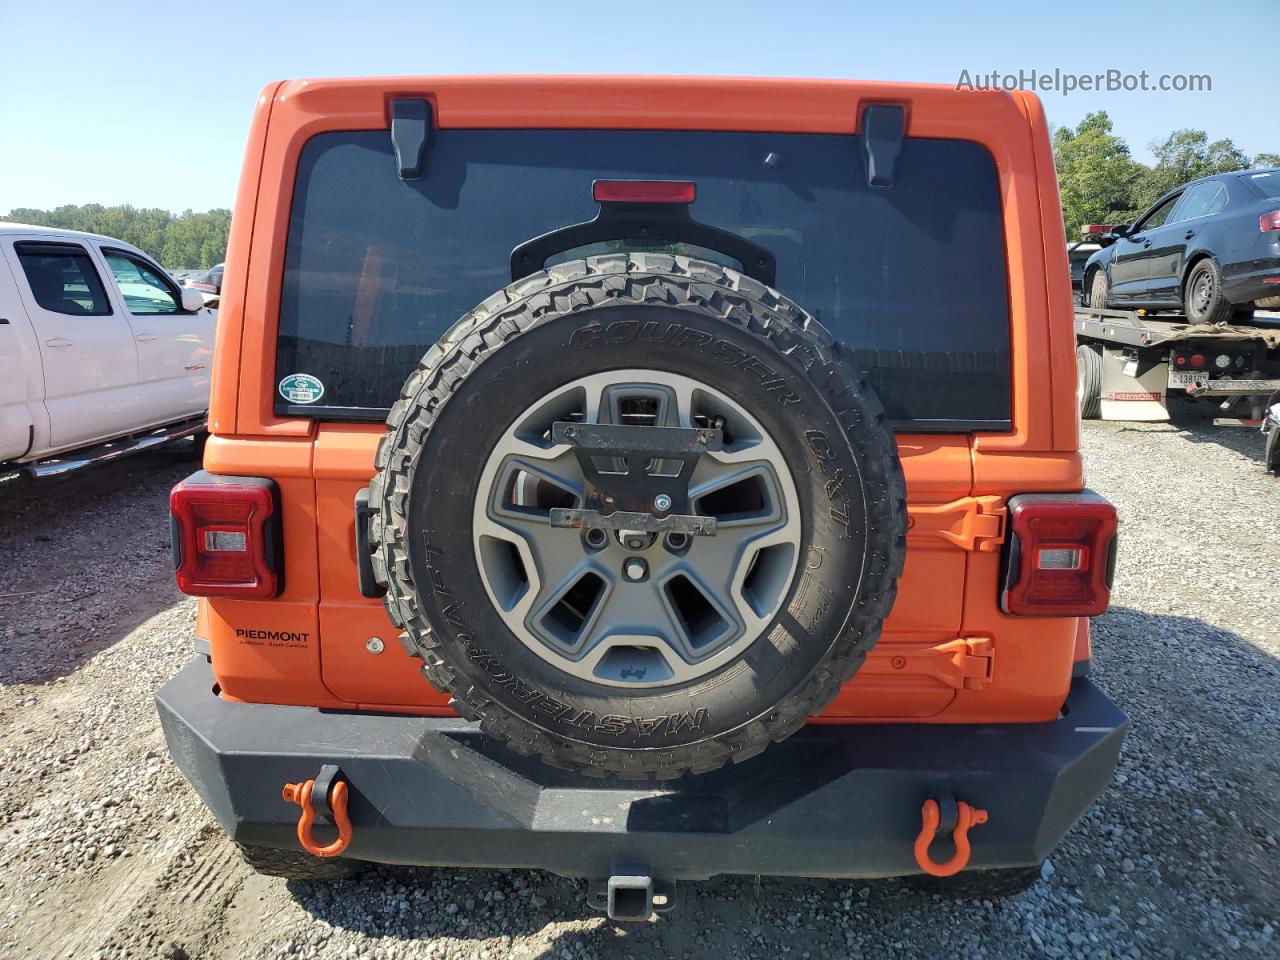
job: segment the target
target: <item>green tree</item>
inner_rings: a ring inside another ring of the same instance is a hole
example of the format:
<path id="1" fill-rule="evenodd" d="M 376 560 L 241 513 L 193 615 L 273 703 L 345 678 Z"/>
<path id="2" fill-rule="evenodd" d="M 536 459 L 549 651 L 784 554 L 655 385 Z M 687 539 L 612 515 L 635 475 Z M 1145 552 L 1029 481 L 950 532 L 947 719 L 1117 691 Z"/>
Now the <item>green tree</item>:
<path id="1" fill-rule="evenodd" d="M 142 249 L 170 270 L 206 268 L 223 261 L 230 227 L 231 210 L 217 209 L 199 213 L 189 210 L 177 215 L 159 208 L 136 208 L 130 205 L 107 207 L 97 204 L 59 206 L 52 210 L 14 208 L 2 220 L 96 233 L 116 238 Z"/>
<path id="2" fill-rule="evenodd" d="M 1144 176 L 1138 191 L 1139 206 L 1145 207 L 1164 193 L 1197 178 L 1246 168 L 1250 165 L 1248 157 L 1228 138 L 1210 142 L 1204 130 L 1185 129 L 1172 132 L 1163 142 L 1153 142 L 1150 147 L 1158 162 Z"/>
<path id="3" fill-rule="evenodd" d="M 1271 153 L 1266 152 L 1255 155 L 1252 160 L 1251 166 L 1257 168 L 1263 168 L 1267 167 L 1276 168 L 1280 168 L 1280 153 Z"/>
<path id="4" fill-rule="evenodd" d="M 1053 136 L 1055 162 L 1068 239 L 1078 239 L 1081 225 L 1099 222 L 1128 222 L 1135 212 L 1135 192 L 1145 172 L 1145 167 L 1132 159 L 1128 145 L 1122 138 L 1114 134 L 1111 120 L 1104 111 L 1089 113 L 1076 128 L 1062 127 L 1055 130 Z"/>

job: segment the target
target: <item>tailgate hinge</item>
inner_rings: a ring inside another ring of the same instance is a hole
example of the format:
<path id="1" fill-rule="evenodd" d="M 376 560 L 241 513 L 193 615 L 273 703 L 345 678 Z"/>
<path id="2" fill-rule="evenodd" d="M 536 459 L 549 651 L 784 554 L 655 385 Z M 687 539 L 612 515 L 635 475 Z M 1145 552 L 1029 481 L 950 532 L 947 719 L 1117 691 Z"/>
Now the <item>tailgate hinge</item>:
<path id="1" fill-rule="evenodd" d="M 961 637 L 932 646 L 924 647 L 888 642 L 879 644 L 871 650 L 860 675 L 877 676 L 884 678 L 903 677 L 928 677 L 955 690 L 977 690 L 989 685 L 993 677 L 994 651 L 993 639 L 986 637 Z"/>
<path id="2" fill-rule="evenodd" d="M 909 506 L 908 539 L 936 537 L 968 551 L 991 552 L 997 551 L 1003 541 L 1006 511 L 1002 496 L 985 496 L 973 498 L 963 498 L 946 504 Z"/>
<path id="3" fill-rule="evenodd" d="M 423 179 L 426 171 L 426 157 L 433 135 L 434 118 L 432 104 L 424 98 L 393 98 L 390 103 L 390 136 L 399 178 L 406 181 Z"/>
<path id="4" fill-rule="evenodd" d="M 959 638 L 937 648 L 950 654 L 958 672 L 957 678 L 959 682 L 957 689 L 981 689 L 989 685 L 993 677 L 994 655 L 994 644 L 990 638 L 980 637 Z"/>
<path id="5" fill-rule="evenodd" d="M 904 106 L 897 104 L 869 104 L 863 109 L 861 127 L 866 166 L 866 182 L 873 187 L 891 187 L 894 182 L 895 165 L 901 150 L 906 128 L 906 112 Z"/>

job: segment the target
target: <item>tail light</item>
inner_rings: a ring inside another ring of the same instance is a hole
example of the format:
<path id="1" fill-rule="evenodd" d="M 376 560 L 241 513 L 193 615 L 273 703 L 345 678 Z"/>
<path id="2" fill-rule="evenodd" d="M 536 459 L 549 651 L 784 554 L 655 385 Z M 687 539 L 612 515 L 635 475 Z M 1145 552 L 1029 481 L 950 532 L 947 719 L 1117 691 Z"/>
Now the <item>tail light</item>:
<path id="1" fill-rule="evenodd" d="M 1280 210 L 1275 210 L 1260 215 L 1259 226 L 1260 232 L 1265 232 L 1273 230 L 1280 230 Z"/>
<path id="2" fill-rule="evenodd" d="M 696 197 L 696 184 L 688 181 L 596 180 L 593 184 L 593 198 L 597 203 L 693 204 Z"/>
<path id="3" fill-rule="evenodd" d="M 1008 501 L 1009 537 L 1005 583 L 1001 599 L 1002 609 L 1008 614 L 1038 616 L 1097 616 L 1107 610 L 1114 575 L 1117 517 L 1113 504 L 1088 490 L 1080 494 L 1019 495 Z"/>
<path id="4" fill-rule="evenodd" d="M 177 586 L 188 595 L 265 599 L 278 595 L 282 584 L 280 550 L 280 514 L 276 484 L 270 479 L 215 476 L 201 470 L 175 486 L 170 496 L 171 525 Z"/>

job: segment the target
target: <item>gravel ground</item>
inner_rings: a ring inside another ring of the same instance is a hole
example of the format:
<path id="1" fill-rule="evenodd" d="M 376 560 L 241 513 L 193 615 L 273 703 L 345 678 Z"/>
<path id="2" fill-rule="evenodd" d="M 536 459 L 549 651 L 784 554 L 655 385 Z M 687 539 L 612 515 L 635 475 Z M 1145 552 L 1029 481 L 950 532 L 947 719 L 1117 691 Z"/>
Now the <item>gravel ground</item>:
<path id="1" fill-rule="evenodd" d="M 1261 472 L 1261 436 L 1183 420 L 1174 425 L 1089 424 L 1084 432 L 1091 485 L 1117 502 L 1122 518 L 1122 551 L 1113 611 L 1095 623 L 1096 678 L 1131 716 L 1133 727 L 1115 783 L 1060 847 L 1033 890 L 1006 902 L 947 903 L 890 881 L 875 884 L 729 879 L 682 887 L 680 908 L 652 924 L 617 927 L 585 909 L 580 885 L 537 873 L 378 869 L 356 881 L 319 885 L 258 877 L 244 867 L 166 756 L 150 694 L 190 656 L 188 642 L 194 608 L 171 588 L 165 508 L 168 487 L 192 468 L 180 451 L 153 454 L 34 490 L 0 486 L 0 957 L 378 957 L 748 958 L 1089 956 L 1093 957 L 1280 956 L 1280 518 L 1280 481 Z"/>

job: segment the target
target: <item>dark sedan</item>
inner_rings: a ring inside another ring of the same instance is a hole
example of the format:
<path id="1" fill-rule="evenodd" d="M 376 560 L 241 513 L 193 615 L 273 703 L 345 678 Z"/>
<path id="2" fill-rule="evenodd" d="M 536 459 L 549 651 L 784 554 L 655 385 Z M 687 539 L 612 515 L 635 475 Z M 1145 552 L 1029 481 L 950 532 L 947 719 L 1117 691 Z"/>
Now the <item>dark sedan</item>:
<path id="1" fill-rule="evenodd" d="M 1255 306 L 1280 306 L 1280 169 L 1237 171 L 1199 179 L 1164 195 L 1132 225 L 1116 227 L 1103 239 L 1107 245 L 1088 259 L 1083 280 L 1088 306 L 1179 311 L 1195 323 L 1223 323 L 1236 314 L 1249 314 Z"/>

